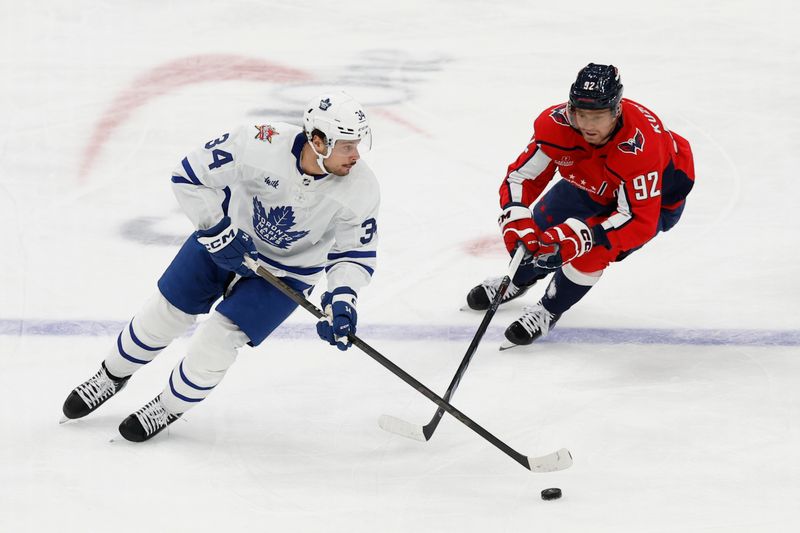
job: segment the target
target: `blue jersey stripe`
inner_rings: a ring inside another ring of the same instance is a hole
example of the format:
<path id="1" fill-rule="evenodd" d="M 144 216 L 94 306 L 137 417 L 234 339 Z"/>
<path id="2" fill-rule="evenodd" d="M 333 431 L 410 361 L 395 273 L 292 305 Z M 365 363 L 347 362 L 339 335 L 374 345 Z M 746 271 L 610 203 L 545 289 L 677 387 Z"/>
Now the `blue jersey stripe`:
<path id="1" fill-rule="evenodd" d="M 174 183 L 187 184 L 192 185 L 191 181 L 181 176 L 175 175 L 173 175 L 170 180 Z"/>
<path id="2" fill-rule="evenodd" d="M 182 165 L 192 183 L 196 185 L 202 185 L 202 184 L 197 177 L 189 163 L 188 158 L 184 158 L 182 161 Z"/>
<path id="3" fill-rule="evenodd" d="M 337 265 L 345 262 L 354 264 L 362 268 L 367 271 L 371 277 L 374 273 L 374 269 L 363 264 L 353 261 L 338 261 L 334 263 L 325 267 L 325 271 L 328 272 L 332 268 Z"/>
<path id="4" fill-rule="evenodd" d="M 328 254 L 327 259 L 330 260 L 334 260 L 347 257 L 350 258 L 365 258 L 376 257 L 377 253 L 374 251 L 349 251 L 345 252 L 333 253 Z"/>
<path id="5" fill-rule="evenodd" d="M 322 271 L 324 267 L 312 267 L 308 268 L 289 266 L 268 258 L 259 252 L 258 256 L 260 260 L 262 260 L 270 265 L 285 271 L 300 275 L 308 276 L 316 274 Z"/>
<path id="6" fill-rule="evenodd" d="M 225 197 L 221 205 L 223 212 L 225 216 L 228 216 L 229 212 L 228 214 L 229 205 L 231 197 L 231 191 L 229 187 L 225 187 L 223 190 Z"/>

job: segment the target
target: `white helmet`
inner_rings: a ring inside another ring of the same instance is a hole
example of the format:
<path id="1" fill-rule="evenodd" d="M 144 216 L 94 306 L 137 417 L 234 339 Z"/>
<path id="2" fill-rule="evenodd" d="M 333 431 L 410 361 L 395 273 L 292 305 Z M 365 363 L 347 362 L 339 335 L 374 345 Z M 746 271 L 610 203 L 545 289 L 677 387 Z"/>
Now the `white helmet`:
<path id="1" fill-rule="evenodd" d="M 312 99 L 305 109 L 303 118 L 305 135 L 310 143 L 312 139 L 312 132 L 317 129 L 325 135 L 327 150 L 325 154 L 316 154 L 324 159 L 329 158 L 336 140 L 363 140 L 361 145 L 368 150 L 372 143 L 372 136 L 368 120 L 361 105 L 351 96 L 343 91 L 331 92 Z"/>

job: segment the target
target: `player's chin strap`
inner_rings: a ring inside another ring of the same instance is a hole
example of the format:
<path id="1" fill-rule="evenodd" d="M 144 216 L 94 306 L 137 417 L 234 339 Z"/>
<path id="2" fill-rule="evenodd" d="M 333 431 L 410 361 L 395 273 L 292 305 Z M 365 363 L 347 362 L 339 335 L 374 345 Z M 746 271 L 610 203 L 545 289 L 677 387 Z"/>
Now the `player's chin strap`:
<path id="1" fill-rule="evenodd" d="M 327 151 L 325 155 L 320 154 L 316 149 L 313 143 L 309 142 L 310 146 L 317 157 L 316 161 L 318 165 L 326 174 L 330 174 L 330 171 L 326 168 L 323 161 L 331 156 L 333 147 L 328 145 Z"/>

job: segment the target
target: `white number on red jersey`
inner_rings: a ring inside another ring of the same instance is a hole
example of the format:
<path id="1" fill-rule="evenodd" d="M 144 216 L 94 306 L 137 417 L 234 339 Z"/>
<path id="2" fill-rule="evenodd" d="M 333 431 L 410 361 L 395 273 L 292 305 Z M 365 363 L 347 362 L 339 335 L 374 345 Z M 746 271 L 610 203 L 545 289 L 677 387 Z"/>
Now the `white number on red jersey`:
<path id="1" fill-rule="evenodd" d="M 635 197 L 636 200 L 645 200 L 652 197 L 659 196 L 661 193 L 659 185 L 659 175 L 656 170 L 645 175 L 640 175 L 633 179 L 633 185 L 636 192 Z"/>

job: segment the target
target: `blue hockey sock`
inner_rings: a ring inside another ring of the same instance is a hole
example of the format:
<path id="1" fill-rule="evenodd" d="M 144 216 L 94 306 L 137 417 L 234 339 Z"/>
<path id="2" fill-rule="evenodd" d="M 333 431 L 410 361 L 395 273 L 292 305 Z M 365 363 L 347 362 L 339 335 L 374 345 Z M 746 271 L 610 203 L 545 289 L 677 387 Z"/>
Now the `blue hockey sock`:
<path id="1" fill-rule="evenodd" d="M 568 265 L 557 271 L 548 286 L 542 299 L 542 304 L 551 314 L 560 315 L 569 309 L 579 301 L 587 294 L 599 277 L 589 276 L 581 273 Z M 566 269 L 570 275 L 565 274 Z"/>

